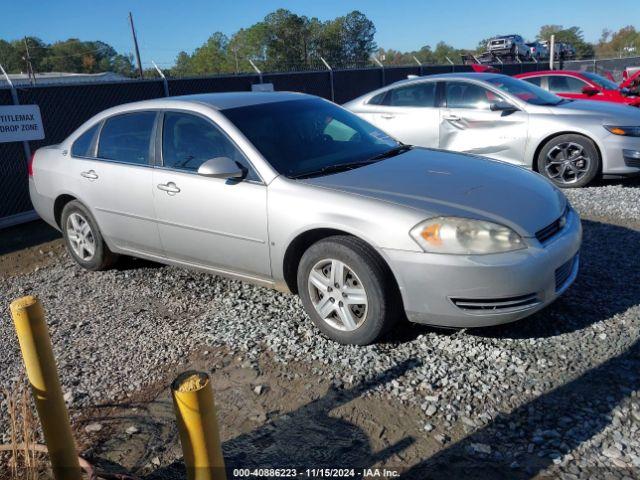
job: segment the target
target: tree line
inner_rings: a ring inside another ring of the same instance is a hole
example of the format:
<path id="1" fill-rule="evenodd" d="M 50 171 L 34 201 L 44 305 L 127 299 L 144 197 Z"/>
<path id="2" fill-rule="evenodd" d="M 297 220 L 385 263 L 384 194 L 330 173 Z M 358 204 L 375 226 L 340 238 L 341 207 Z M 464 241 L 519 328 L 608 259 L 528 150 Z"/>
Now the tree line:
<path id="1" fill-rule="evenodd" d="M 183 51 L 178 54 L 174 70 L 176 75 L 214 73 L 241 72 L 252 71 L 249 59 L 266 71 L 280 71 L 321 66 L 320 56 L 330 63 L 345 65 L 355 65 L 368 63 L 371 55 L 376 49 L 374 38 L 376 30 L 372 21 L 359 11 L 354 11 L 331 20 L 325 21 L 296 14 L 288 10 L 278 9 L 250 27 L 241 29 L 229 38 L 221 32 L 215 32 L 205 43 L 190 54 Z"/>
<path id="2" fill-rule="evenodd" d="M 376 31 L 374 23 L 361 12 L 356 11 L 325 21 L 297 14 L 285 9 L 277 9 L 260 21 L 229 36 L 218 31 L 214 33 L 200 46 L 190 53 L 183 51 L 179 52 L 174 64 L 167 73 L 172 76 L 180 76 L 248 72 L 252 70 L 251 61 L 264 71 L 289 71 L 298 69 L 325 68 L 320 57 L 336 68 L 370 65 L 371 56 L 375 55 L 386 65 L 413 65 L 416 59 L 424 64 L 446 64 L 449 60 L 458 64 L 463 54 L 485 52 L 488 39 L 482 39 L 473 50 L 458 49 L 444 42 L 437 43 L 434 48 L 427 44 L 414 51 L 404 52 L 392 49 L 378 48 L 374 39 Z M 112 46 L 100 41 L 83 41 L 73 38 L 48 44 L 34 36 L 19 40 L 9 41 L 0 39 L 0 63 L 9 73 L 28 72 L 28 59 L 35 72 L 53 72 L 92 73 L 110 71 L 133 77 L 136 73 L 131 54 L 118 53 Z M 576 58 L 610 57 L 640 55 L 640 32 L 630 25 L 615 32 L 605 29 L 596 44 L 585 41 L 582 29 L 576 26 L 566 28 L 561 25 L 543 25 L 536 36 L 536 40 L 547 40 L 554 34 L 557 42 L 571 43 L 576 50 Z"/>
<path id="3" fill-rule="evenodd" d="M 20 40 L 8 41 L 0 39 L 0 63 L 8 73 L 29 72 L 29 62 L 34 72 L 59 72 L 84 73 L 115 72 L 127 76 L 133 76 L 134 70 L 131 54 L 119 54 L 113 47 L 104 42 L 98 41 L 81 41 L 75 38 L 48 44 L 38 38 L 30 36 Z"/>

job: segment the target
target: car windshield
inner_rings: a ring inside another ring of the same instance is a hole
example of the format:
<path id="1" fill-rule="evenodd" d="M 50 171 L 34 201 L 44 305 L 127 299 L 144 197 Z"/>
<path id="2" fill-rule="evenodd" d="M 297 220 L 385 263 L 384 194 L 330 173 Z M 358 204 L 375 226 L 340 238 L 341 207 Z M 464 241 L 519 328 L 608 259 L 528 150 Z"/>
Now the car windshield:
<path id="1" fill-rule="evenodd" d="M 337 172 L 342 167 L 349 169 L 381 159 L 390 151 L 395 151 L 401 144 L 373 126 L 355 115 L 327 101 L 315 98 L 252 105 L 229 109 L 222 112 L 254 145 L 277 172 L 291 178 Z"/>
<path id="2" fill-rule="evenodd" d="M 615 83 L 600 75 L 589 72 L 582 72 L 582 74 L 594 83 L 600 87 L 609 90 L 619 90 L 620 86 Z"/>
<path id="3" fill-rule="evenodd" d="M 536 105 L 556 105 L 563 103 L 563 99 L 543 89 L 525 81 L 506 76 L 497 76 L 485 80 L 490 84 L 497 88 L 514 96 L 528 103 Z"/>

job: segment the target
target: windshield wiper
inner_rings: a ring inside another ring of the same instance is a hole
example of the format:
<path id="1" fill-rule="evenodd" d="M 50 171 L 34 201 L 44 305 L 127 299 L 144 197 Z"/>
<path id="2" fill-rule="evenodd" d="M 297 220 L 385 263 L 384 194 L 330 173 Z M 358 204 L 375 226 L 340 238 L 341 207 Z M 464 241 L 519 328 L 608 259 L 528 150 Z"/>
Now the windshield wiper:
<path id="1" fill-rule="evenodd" d="M 376 160 L 371 159 L 369 160 L 359 161 L 340 163 L 338 164 L 328 165 L 317 170 L 302 173 L 297 175 L 291 176 L 288 178 L 297 179 L 304 178 L 326 174 L 330 173 L 334 173 L 355 168 L 356 168 L 378 162 L 377 158 Z"/>
<path id="2" fill-rule="evenodd" d="M 387 151 L 373 157 L 369 160 L 380 160 L 393 157 L 400 154 L 412 149 L 414 146 L 403 144 L 401 144 Z"/>
<path id="3" fill-rule="evenodd" d="M 366 160 L 348 162 L 330 165 L 325 166 L 319 169 L 291 176 L 288 178 L 296 179 L 305 178 L 348 170 L 372 164 L 384 159 L 392 157 L 409 150 L 413 148 L 411 145 L 402 144 Z"/>

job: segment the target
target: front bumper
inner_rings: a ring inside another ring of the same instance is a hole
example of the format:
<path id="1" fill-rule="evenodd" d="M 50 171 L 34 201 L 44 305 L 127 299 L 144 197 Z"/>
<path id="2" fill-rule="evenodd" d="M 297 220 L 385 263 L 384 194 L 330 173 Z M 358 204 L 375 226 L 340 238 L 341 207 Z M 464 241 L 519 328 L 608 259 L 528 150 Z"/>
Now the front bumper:
<path id="1" fill-rule="evenodd" d="M 575 280 L 579 267 L 579 254 L 582 232 L 579 216 L 571 209 L 566 226 L 550 240 L 543 245 L 534 238 L 526 239 L 529 248 L 513 252 L 487 255 L 445 255 L 392 250 L 384 250 L 400 287 L 406 313 L 409 320 L 418 323 L 458 328 L 487 326 L 511 322 L 525 317 L 545 307 L 561 295 Z"/>
<path id="2" fill-rule="evenodd" d="M 640 138 L 615 135 L 611 134 L 604 138 L 604 158 L 602 172 L 604 177 L 617 177 L 632 176 L 640 174 Z"/>

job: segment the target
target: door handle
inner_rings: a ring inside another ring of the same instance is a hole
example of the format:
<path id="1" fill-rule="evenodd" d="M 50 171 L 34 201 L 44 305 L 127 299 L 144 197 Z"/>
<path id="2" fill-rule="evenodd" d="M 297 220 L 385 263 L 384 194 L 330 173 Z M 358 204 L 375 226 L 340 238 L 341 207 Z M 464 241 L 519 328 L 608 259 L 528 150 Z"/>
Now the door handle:
<path id="1" fill-rule="evenodd" d="M 448 114 L 450 115 L 445 115 L 442 117 L 446 120 L 451 121 L 459 121 L 460 119 L 460 117 L 456 115 L 452 114 Z"/>
<path id="2" fill-rule="evenodd" d="M 386 119 L 391 119 L 395 118 L 395 115 L 391 114 L 381 114 L 381 118 Z"/>
<path id="3" fill-rule="evenodd" d="M 88 171 L 84 171 L 80 173 L 81 176 L 88 179 L 93 180 L 97 179 L 99 177 L 98 176 L 94 170 L 90 170 Z"/>
<path id="4" fill-rule="evenodd" d="M 158 189 L 166 192 L 170 195 L 174 195 L 180 192 L 181 191 L 174 182 L 169 182 L 166 184 L 158 184 L 157 187 Z"/>

